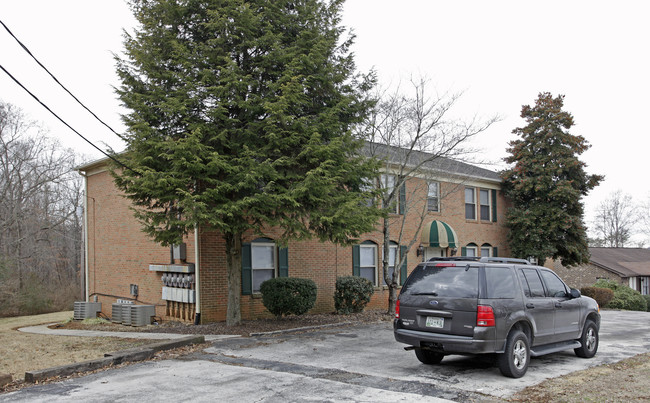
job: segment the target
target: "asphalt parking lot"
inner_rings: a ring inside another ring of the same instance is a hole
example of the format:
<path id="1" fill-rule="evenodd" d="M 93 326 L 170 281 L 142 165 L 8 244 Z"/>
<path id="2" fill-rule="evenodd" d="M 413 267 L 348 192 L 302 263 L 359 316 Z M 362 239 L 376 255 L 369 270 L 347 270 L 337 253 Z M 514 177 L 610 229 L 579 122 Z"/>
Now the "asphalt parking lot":
<path id="1" fill-rule="evenodd" d="M 420 364 L 412 351 L 404 351 L 401 344 L 394 341 L 391 324 L 387 323 L 326 329 L 312 332 L 263 337 L 230 339 L 214 342 L 201 352 L 181 359 L 146 362 L 52 384 L 35 386 L 0 396 L 0 401 L 70 401 L 74 400 L 111 401 L 157 401 L 161 400 L 184 401 L 311 401 L 460 401 L 507 397 L 522 389 L 547 379 L 600 364 L 615 362 L 634 355 L 650 351 L 650 313 L 634 312 L 602 311 L 599 353 L 592 359 L 580 359 L 570 351 L 533 359 L 526 375 L 518 380 L 503 377 L 490 358 L 450 356 L 434 367 Z"/>

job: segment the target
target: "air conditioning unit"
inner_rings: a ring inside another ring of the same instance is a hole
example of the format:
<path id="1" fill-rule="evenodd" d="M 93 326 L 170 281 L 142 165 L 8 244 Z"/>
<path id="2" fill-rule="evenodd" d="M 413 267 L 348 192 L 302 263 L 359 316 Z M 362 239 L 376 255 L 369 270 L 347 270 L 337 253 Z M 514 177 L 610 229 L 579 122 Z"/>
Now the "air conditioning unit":
<path id="1" fill-rule="evenodd" d="M 128 304 L 124 304 L 122 305 L 121 318 L 121 323 L 124 325 L 130 326 L 131 324 L 131 309 L 137 305 Z"/>
<path id="2" fill-rule="evenodd" d="M 121 323 L 122 321 L 122 305 L 124 304 L 118 303 L 113 303 L 112 305 L 112 309 L 111 322 L 116 323 Z"/>
<path id="3" fill-rule="evenodd" d="M 95 302 L 75 301 L 74 304 L 74 314 L 73 316 L 74 320 L 81 320 L 91 318 L 96 318 L 99 312 L 101 312 L 101 302 Z"/>
<path id="4" fill-rule="evenodd" d="M 155 315 L 155 305 L 133 305 L 131 308 L 131 326 L 144 326 L 148 325 L 152 323 L 152 319 Z"/>

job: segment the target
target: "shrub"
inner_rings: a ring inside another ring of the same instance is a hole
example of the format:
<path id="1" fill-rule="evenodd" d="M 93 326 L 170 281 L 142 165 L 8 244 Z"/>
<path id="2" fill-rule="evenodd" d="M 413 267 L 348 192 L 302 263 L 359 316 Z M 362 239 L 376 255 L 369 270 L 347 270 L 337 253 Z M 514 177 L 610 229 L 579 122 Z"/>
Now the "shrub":
<path id="1" fill-rule="evenodd" d="M 610 303 L 614 297 L 614 292 L 611 288 L 588 287 L 584 287 L 580 290 L 581 294 L 592 298 L 596 300 L 600 307 L 604 307 Z"/>
<path id="2" fill-rule="evenodd" d="M 608 288 L 614 291 L 615 291 L 622 285 L 614 281 L 605 279 L 599 279 L 594 285 L 594 287 L 599 288 Z"/>
<path id="3" fill-rule="evenodd" d="M 373 286 L 371 282 L 364 278 L 356 276 L 344 276 L 337 278 L 336 282 L 334 298 L 336 312 L 340 314 L 346 314 L 362 312 L 369 301 L 374 292 Z"/>
<path id="4" fill-rule="evenodd" d="M 646 300 L 647 306 L 647 312 L 650 312 L 650 295 L 643 295 L 644 299 Z"/>
<path id="5" fill-rule="evenodd" d="M 283 277 L 281 278 L 274 278 L 263 282 L 260 288 L 263 304 L 269 311 L 277 317 L 290 314 L 301 315 L 312 309 L 315 304 L 317 293 L 317 287 L 314 281 L 308 279 L 292 278 Z"/>
<path id="6" fill-rule="evenodd" d="M 647 311 L 648 307 L 646 300 L 639 292 L 634 290 L 627 286 L 613 282 L 615 281 L 601 279 L 596 282 L 595 287 L 600 287 L 612 289 L 614 292 L 614 298 L 606 306 L 607 308 L 640 311 Z"/>

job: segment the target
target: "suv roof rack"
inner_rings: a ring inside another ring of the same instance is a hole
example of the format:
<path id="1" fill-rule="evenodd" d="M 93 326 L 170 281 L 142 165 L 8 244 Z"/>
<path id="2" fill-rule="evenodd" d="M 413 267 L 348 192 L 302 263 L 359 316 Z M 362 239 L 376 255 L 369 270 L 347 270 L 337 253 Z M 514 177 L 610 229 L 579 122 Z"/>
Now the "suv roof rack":
<path id="1" fill-rule="evenodd" d="M 479 261 L 479 257 L 459 256 L 456 256 L 452 257 L 434 257 L 427 260 L 428 262 L 443 261 Z"/>
<path id="2" fill-rule="evenodd" d="M 497 257 L 481 257 L 479 261 L 483 263 L 493 262 L 494 263 L 512 263 L 529 265 L 531 264 L 528 260 L 522 259 L 513 258 Z"/>

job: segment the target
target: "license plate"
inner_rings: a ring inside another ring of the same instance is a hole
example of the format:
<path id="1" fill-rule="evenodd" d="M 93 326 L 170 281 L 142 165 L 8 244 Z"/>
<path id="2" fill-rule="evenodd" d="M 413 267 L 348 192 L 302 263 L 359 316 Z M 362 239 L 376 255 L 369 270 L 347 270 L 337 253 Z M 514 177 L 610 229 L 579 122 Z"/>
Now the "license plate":
<path id="1" fill-rule="evenodd" d="M 439 328 L 443 328 L 444 326 L 444 318 L 436 317 L 427 317 L 426 322 L 426 327 Z"/>

